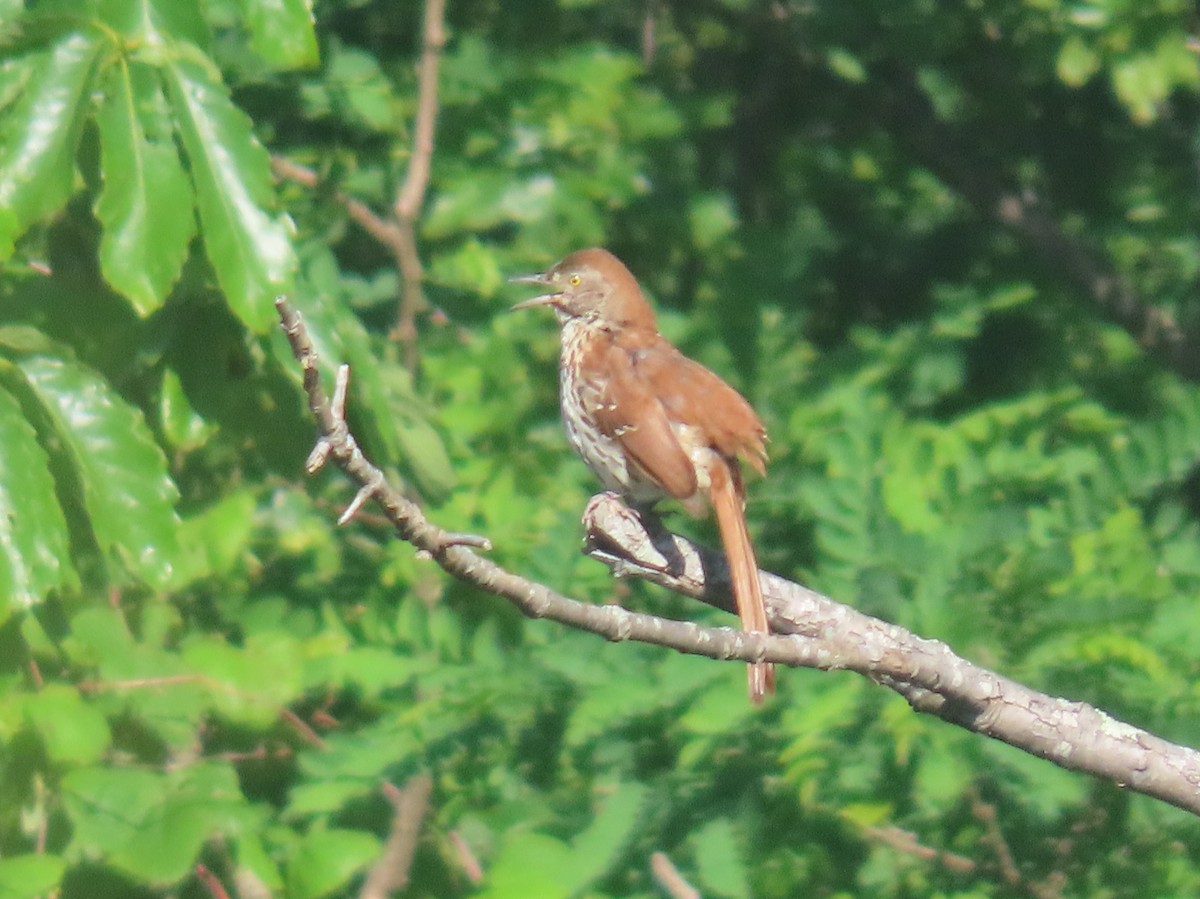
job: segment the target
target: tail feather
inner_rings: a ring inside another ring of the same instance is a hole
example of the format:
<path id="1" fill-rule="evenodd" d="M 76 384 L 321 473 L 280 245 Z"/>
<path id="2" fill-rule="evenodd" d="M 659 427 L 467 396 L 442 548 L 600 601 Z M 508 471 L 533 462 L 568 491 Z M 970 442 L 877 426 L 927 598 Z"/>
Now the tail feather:
<path id="1" fill-rule="evenodd" d="M 710 470 L 710 499 L 714 509 L 723 546 L 727 558 L 736 606 L 744 632 L 770 633 L 756 559 L 745 521 L 743 492 L 740 478 L 733 464 L 718 456 Z M 765 662 L 755 662 L 748 665 L 748 682 L 750 698 L 756 703 L 761 702 L 765 695 L 774 691 L 774 664 Z"/>

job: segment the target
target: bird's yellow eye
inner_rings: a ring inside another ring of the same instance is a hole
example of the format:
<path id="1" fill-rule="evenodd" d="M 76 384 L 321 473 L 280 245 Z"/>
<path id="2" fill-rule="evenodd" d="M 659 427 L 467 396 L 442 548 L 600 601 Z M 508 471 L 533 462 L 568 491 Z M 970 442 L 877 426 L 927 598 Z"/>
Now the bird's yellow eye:
<path id="1" fill-rule="evenodd" d="M 573 286 L 578 286 L 581 282 L 581 276 L 578 274 L 572 274 L 569 279 L 569 283 Z"/>

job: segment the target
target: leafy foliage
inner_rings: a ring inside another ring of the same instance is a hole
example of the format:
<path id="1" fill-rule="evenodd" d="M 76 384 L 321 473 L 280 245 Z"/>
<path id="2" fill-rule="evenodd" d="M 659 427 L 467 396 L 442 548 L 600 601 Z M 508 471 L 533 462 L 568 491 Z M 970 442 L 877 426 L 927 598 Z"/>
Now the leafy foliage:
<path id="1" fill-rule="evenodd" d="M 771 477 L 750 490 L 761 562 L 1040 689 L 1087 701 L 1173 740 L 1200 746 L 1197 481 L 1200 395 L 1102 314 L 1095 292 L 1118 281 L 1193 341 L 1199 325 L 1196 163 L 1200 78 L 1190 7 L 1175 0 L 948 4 L 861 0 L 839 4 L 657 3 L 645 11 L 599 3 L 449 4 L 431 184 L 417 228 L 430 308 L 419 318 L 419 371 L 405 370 L 391 333 L 400 285 L 394 254 L 356 224 L 337 192 L 386 211 L 411 163 L 421 11 L 412 3 L 285 0 L 0 1 L 0 848 L 0 897 L 206 896 L 197 863 L 238 895 L 353 896 L 383 852 L 394 812 L 380 787 L 429 771 L 435 785 L 408 892 L 415 895 L 654 896 L 648 858 L 660 850 L 707 896 L 1182 896 L 1200 892 L 1200 824 L 1180 813 L 914 714 L 902 701 L 853 676 L 789 672 L 766 710 L 746 706 L 740 669 L 523 621 L 508 605 L 449 582 L 368 515 L 336 529 L 348 488 L 336 475 L 301 481 L 312 432 L 271 299 L 293 293 L 326 362 L 352 365 L 351 422 L 372 457 L 422 497 L 445 527 L 490 535 L 500 562 L 574 595 L 723 624 L 722 616 L 634 584 L 618 583 L 576 551 L 577 516 L 593 483 L 566 450 L 555 412 L 556 341 L 546 320 L 499 314 L 514 298 L 504 279 L 599 242 L 623 256 L 657 300 L 663 332 L 751 396 L 773 435 Z M 995 216 L 1004 197 L 1042 202 L 1059 239 L 1096 251 L 1064 257 Z M 319 185 L 273 180 L 269 152 L 312 168 Z"/>

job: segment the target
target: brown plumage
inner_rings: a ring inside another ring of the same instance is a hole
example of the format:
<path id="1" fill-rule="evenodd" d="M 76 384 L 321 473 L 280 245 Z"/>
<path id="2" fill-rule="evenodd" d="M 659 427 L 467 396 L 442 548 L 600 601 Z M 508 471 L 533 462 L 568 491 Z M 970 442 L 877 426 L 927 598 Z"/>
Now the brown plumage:
<path id="1" fill-rule="evenodd" d="M 571 445 L 605 487 L 643 505 L 668 497 L 681 500 L 690 513 L 700 515 L 709 504 L 715 510 L 739 614 L 745 631 L 769 633 L 756 560 L 744 519 L 744 492 L 739 459 L 764 474 L 766 458 L 764 427 L 748 403 L 713 372 L 683 355 L 658 332 L 654 313 L 631 272 L 614 256 L 604 249 L 587 249 L 571 254 L 544 273 L 515 280 L 542 285 L 551 291 L 513 308 L 547 305 L 555 310 L 562 328 L 560 395 L 564 422 Z M 749 666 L 749 693 L 756 703 L 775 687 L 773 665 L 755 662 Z"/>

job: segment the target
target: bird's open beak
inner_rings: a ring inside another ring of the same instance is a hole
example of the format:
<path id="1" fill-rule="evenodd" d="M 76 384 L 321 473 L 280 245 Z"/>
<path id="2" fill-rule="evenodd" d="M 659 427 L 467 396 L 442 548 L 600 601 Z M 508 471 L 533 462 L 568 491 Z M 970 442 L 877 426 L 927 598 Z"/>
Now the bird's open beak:
<path id="1" fill-rule="evenodd" d="M 562 293 L 557 291 L 538 296 L 518 303 L 511 307 L 510 312 L 538 306 L 552 305 L 561 298 Z M 545 273 L 540 273 L 529 275 L 517 276 L 508 279 L 509 283 L 520 283 L 533 284 L 541 286 L 547 286 L 552 283 Z"/>

